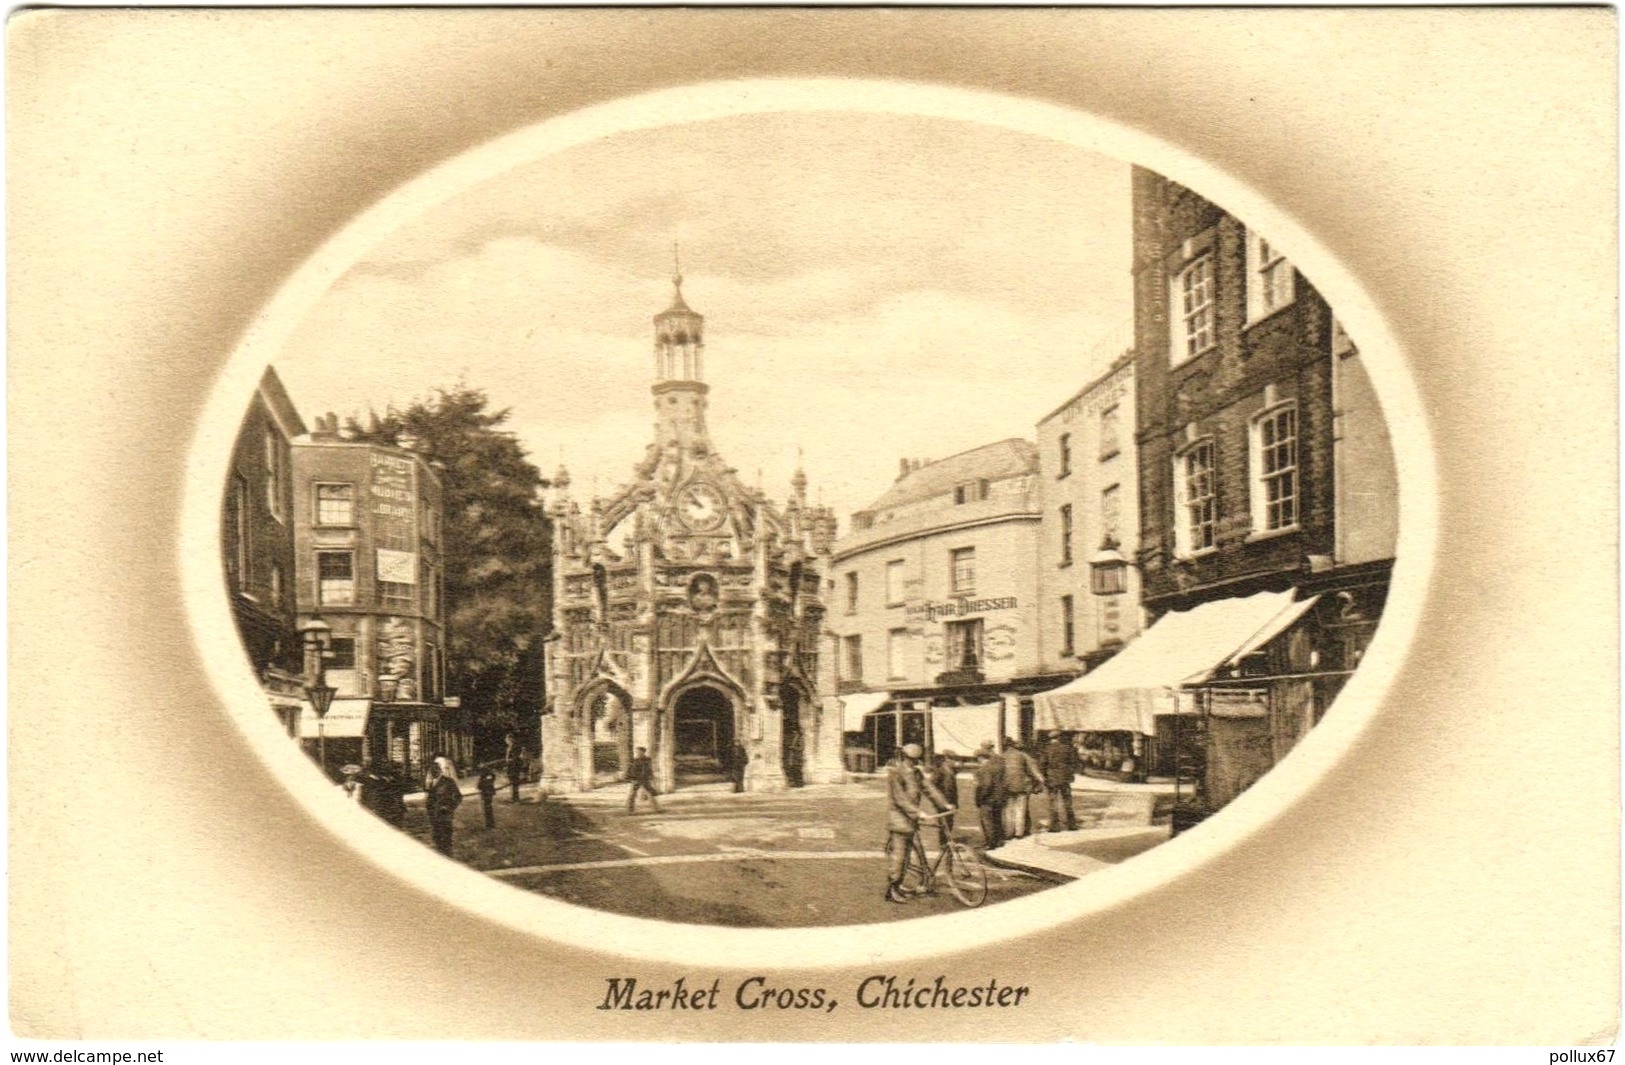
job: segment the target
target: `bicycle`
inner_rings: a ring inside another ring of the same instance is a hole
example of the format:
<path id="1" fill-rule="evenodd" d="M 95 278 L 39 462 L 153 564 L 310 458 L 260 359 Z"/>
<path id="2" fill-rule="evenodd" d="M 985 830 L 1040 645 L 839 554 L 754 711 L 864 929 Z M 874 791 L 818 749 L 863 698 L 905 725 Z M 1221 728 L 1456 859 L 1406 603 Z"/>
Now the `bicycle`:
<path id="1" fill-rule="evenodd" d="M 988 889 L 986 869 L 970 845 L 953 838 L 945 822 L 951 813 L 929 814 L 921 813 L 920 820 L 938 822 L 940 848 L 934 862 L 929 861 L 918 831 L 914 834 L 907 854 L 902 880 L 902 890 L 915 895 L 931 894 L 938 879 L 945 879 L 950 891 L 961 904 L 967 907 L 977 907 L 985 901 Z"/>

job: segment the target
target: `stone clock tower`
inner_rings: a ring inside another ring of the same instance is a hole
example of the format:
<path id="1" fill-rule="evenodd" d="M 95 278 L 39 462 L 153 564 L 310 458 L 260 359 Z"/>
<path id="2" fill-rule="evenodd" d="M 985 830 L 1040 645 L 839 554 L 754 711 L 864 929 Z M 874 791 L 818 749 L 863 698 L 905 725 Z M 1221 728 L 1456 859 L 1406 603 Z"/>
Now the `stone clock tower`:
<path id="1" fill-rule="evenodd" d="M 553 558 L 556 639 L 548 645 L 548 699 L 543 718 L 543 786 L 554 791 L 577 791 L 624 780 L 634 747 L 648 747 L 660 791 L 710 784 L 722 789 L 742 748 L 746 790 L 761 791 L 842 779 L 840 715 L 821 712 L 817 662 L 824 610 L 820 586 L 836 530 L 832 511 L 806 504 L 806 476 L 797 470 L 790 498 L 780 506 L 744 483 L 711 445 L 706 426 L 709 387 L 704 381 L 704 318 L 685 303 L 678 274 L 672 305 L 654 318 L 654 437 L 629 482 L 607 498 L 590 500 L 585 511 L 570 495 L 567 471 L 555 477 Z"/>

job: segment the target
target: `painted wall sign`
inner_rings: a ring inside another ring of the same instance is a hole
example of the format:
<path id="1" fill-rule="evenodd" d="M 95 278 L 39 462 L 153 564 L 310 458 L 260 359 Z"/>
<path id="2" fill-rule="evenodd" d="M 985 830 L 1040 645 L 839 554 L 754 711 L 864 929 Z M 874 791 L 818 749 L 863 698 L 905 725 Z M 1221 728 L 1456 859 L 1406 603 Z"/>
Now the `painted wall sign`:
<path id="1" fill-rule="evenodd" d="M 1001 597 L 1003 598 L 975 599 L 962 598 L 940 602 L 929 602 L 909 605 L 905 616 L 910 620 L 934 621 L 944 617 L 956 617 L 987 612 L 1014 609 L 1019 606 L 1017 597 Z"/>

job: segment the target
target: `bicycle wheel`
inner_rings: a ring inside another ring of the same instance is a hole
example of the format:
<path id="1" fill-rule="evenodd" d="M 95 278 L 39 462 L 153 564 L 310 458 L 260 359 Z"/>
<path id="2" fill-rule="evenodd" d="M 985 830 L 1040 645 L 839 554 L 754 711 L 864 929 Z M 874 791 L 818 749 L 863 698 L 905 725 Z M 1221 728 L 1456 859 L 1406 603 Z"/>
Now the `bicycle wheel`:
<path id="1" fill-rule="evenodd" d="M 950 844 L 947 853 L 947 877 L 950 890 L 958 901 L 967 907 L 977 907 L 985 901 L 988 889 L 986 869 L 969 846 L 957 841 Z"/>

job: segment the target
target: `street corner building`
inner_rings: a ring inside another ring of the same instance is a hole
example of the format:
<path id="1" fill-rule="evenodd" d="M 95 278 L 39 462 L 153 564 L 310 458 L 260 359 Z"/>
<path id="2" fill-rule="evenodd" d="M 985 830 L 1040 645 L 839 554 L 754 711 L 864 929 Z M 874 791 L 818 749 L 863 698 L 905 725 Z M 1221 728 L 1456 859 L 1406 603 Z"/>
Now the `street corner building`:
<path id="1" fill-rule="evenodd" d="M 629 483 L 584 508 L 570 495 L 568 471 L 557 472 L 552 501 L 555 638 L 547 644 L 547 702 L 542 719 L 544 789 L 579 792 L 626 779 L 635 747 L 647 748 L 659 791 L 723 780 L 741 770 L 747 792 L 842 780 L 840 715 L 824 713 L 819 696 L 819 645 L 826 611 L 820 592 L 837 524 L 832 510 L 807 505 L 807 477 L 798 469 L 789 499 L 780 506 L 744 483 L 708 439 L 704 319 L 684 302 L 679 274 L 671 307 L 654 317 L 654 436 Z"/>
<path id="2" fill-rule="evenodd" d="M 297 606 L 301 624 L 330 626 L 330 637 L 307 670 L 334 688 L 331 707 L 321 722 L 307 704 L 299 725 L 299 738 L 309 746 L 319 738 L 328 750 L 329 767 L 346 763 L 399 765 L 410 779 L 420 779 L 430 758 L 439 753 L 466 765 L 472 758 L 472 735 L 463 710 L 445 700 L 446 650 L 443 581 L 443 491 L 440 475 L 406 438 L 396 447 L 342 436 L 336 416 L 329 414 L 292 446 L 293 524 L 299 578 Z"/>
<path id="3" fill-rule="evenodd" d="M 853 517 L 851 530 L 834 546 L 830 585 L 837 694 L 845 722 L 848 770 L 872 772 L 905 743 L 967 756 L 983 742 L 998 742 L 1023 730 L 1031 694 L 1076 675 L 1076 667 L 1043 670 L 1038 605 L 1041 592 L 1036 560 L 1042 534 L 1038 453 L 1031 442 L 1013 437 L 934 461 L 903 459 L 894 485 Z"/>

